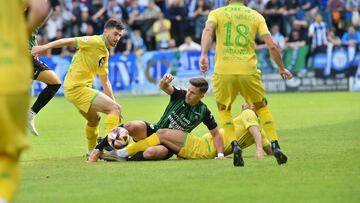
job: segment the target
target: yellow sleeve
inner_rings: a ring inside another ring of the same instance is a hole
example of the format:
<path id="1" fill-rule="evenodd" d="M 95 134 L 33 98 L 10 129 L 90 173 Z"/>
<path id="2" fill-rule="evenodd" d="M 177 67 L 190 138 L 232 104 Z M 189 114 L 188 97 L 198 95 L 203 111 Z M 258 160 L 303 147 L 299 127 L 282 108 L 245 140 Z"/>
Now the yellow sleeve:
<path id="1" fill-rule="evenodd" d="M 76 49 L 81 49 L 89 47 L 103 46 L 103 43 L 101 39 L 96 37 L 97 36 L 85 36 L 81 37 L 76 37 L 75 39 L 76 45 Z"/>
<path id="2" fill-rule="evenodd" d="M 208 16 L 208 18 L 206 22 L 207 23 L 212 23 L 216 26 L 218 22 L 217 21 L 216 15 L 215 11 L 211 11 Z"/>
<path id="3" fill-rule="evenodd" d="M 268 29 L 266 22 L 264 18 L 261 14 L 259 14 L 259 18 L 258 31 L 259 36 L 269 35 L 271 34 Z"/>
<path id="4" fill-rule="evenodd" d="M 97 70 L 97 74 L 100 75 L 107 75 L 108 73 L 108 57 L 106 57 L 105 59 L 104 57 L 103 65 Z"/>
<path id="5" fill-rule="evenodd" d="M 244 124 L 245 128 L 247 129 L 252 126 L 259 126 L 259 124 L 258 119 L 255 113 L 251 110 L 247 109 L 242 112 L 240 116 L 241 116 L 241 119 Z"/>
<path id="6" fill-rule="evenodd" d="M 172 28 L 171 27 L 171 22 L 172 21 L 169 20 L 165 21 L 165 27 L 168 29 Z"/>

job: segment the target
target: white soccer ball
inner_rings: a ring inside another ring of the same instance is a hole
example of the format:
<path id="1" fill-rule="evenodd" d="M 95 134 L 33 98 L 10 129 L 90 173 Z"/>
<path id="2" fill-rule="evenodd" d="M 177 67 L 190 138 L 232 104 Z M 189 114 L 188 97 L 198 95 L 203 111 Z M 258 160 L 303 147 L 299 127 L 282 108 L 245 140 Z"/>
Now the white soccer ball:
<path id="1" fill-rule="evenodd" d="M 116 127 L 111 130 L 108 135 L 108 143 L 115 149 L 119 149 L 123 148 L 128 145 L 130 138 L 129 132 L 124 128 L 122 127 Z"/>

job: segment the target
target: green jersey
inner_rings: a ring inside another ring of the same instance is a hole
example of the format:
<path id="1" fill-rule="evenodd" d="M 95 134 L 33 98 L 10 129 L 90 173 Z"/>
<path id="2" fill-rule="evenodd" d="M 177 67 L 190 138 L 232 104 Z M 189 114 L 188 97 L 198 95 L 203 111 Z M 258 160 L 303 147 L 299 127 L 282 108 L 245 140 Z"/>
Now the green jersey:
<path id="1" fill-rule="evenodd" d="M 36 36 L 38 32 L 38 29 L 36 29 L 33 33 L 32 31 L 31 37 L 29 39 L 29 48 L 30 52 L 33 46 L 37 46 L 38 45 L 37 43 Z"/>
<path id="2" fill-rule="evenodd" d="M 174 87 L 174 91 L 171 96 L 170 101 L 166 109 L 161 118 L 154 126 L 155 130 L 160 129 L 166 128 L 182 130 L 183 131 L 190 132 L 201 123 L 205 124 L 210 131 L 218 126 L 215 120 L 210 111 L 204 103 L 200 101 L 199 103 L 193 106 L 190 105 L 185 102 L 186 90 L 180 90 Z"/>

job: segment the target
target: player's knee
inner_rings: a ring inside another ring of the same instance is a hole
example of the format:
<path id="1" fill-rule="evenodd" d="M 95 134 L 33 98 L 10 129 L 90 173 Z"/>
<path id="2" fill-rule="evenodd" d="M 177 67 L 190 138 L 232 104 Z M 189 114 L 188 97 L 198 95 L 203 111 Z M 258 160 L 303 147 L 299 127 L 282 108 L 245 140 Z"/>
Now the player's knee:
<path id="1" fill-rule="evenodd" d="M 108 106 L 109 108 L 109 113 L 111 113 L 119 116 L 120 118 L 121 110 L 121 106 L 115 102 L 112 103 L 112 104 Z"/>

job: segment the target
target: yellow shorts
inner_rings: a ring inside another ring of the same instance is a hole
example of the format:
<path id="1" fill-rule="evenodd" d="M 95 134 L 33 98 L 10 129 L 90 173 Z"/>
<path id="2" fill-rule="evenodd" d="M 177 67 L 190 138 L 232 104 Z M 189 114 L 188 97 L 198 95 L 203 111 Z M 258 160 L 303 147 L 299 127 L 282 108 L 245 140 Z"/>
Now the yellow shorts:
<path id="1" fill-rule="evenodd" d="M 187 133 L 187 135 L 184 141 L 184 144 L 177 156 L 186 159 L 210 159 L 214 158 L 217 154 L 216 155 L 216 150 L 214 146 L 212 146 L 208 140 Z"/>
<path id="2" fill-rule="evenodd" d="M 64 95 L 68 101 L 75 105 L 78 109 L 86 113 L 87 113 L 92 103 L 96 97 L 99 93 L 99 91 L 86 86 L 84 87 L 77 87 L 66 89 L 64 89 Z"/>
<path id="3" fill-rule="evenodd" d="M 0 95 L 0 154 L 5 154 L 17 158 L 22 150 L 31 146 L 26 136 L 27 128 L 27 120 L 30 98 L 29 91 L 19 93 L 1 94 Z"/>
<path id="4" fill-rule="evenodd" d="M 214 73 L 212 77 L 213 85 L 213 92 L 217 102 L 227 106 L 228 108 L 233 103 L 239 93 L 240 93 L 247 103 L 253 104 L 254 103 L 263 101 L 265 95 L 265 91 L 264 86 L 262 82 L 260 72 L 252 75 L 221 75 Z"/>

